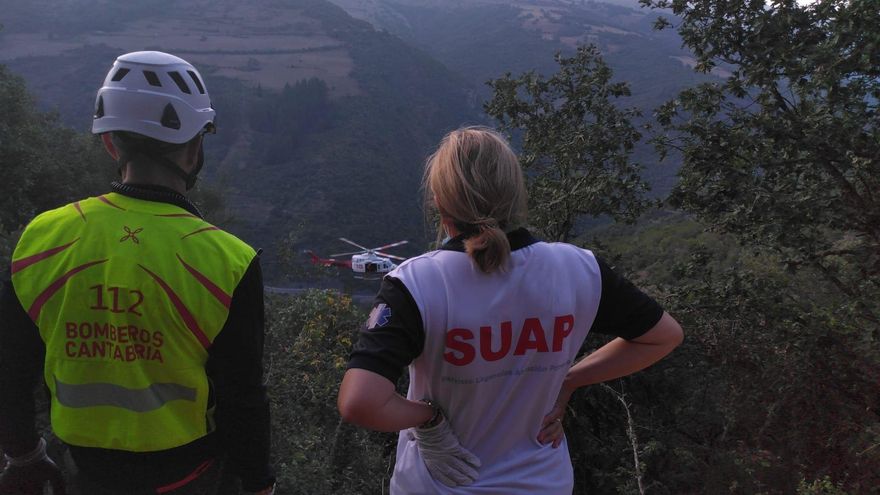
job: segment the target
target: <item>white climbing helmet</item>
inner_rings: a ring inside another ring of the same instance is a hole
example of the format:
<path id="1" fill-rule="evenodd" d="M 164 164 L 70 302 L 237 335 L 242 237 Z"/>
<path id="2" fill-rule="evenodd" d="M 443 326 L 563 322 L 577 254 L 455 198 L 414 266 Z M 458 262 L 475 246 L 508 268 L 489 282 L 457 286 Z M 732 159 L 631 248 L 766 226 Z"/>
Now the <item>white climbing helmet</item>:
<path id="1" fill-rule="evenodd" d="M 212 131 L 215 113 L 201 75 L 190 63 L 178 57 L 159 51 L 142 51 L 124 54 L 118 57 L 97 94 L 92 132 L 98 134 L 113 131 L 126 131 L 140 134 L 164 142 L 178 144 L 186 143 L 205 129 Z"/>

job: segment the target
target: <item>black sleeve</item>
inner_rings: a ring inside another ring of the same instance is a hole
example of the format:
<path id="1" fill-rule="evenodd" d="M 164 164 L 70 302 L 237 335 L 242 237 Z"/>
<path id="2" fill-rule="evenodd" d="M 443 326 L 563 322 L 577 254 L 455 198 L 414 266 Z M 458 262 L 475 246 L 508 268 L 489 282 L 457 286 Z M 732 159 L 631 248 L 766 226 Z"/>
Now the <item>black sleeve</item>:
<path id="1" fill-rule="evenodd" d="M 0 295 L 0 449 L 12 457 L 28 453 L 35 448 L 39 440 L 35 425 L 35 405 L 34 392 L 43 368 L 45 353 L 45 347 L 39 335 L 39 331 L 22 306 L 14 292 L 11 281 L 4 275 Z"/>
<path id="2" fill-rule="evenodd" d="M 597 316 L 591 329 L 592 332 L 619 337 L 629 340 L 637 338 L 655 326 L 663 314 L 663 308 L 653 299 L 641 291 L 625 278 L 617 274 L 602 259 L 597 258 L 601 274 L 602 292 Z"/>
<path id="3" fill-rule="evenodd" d="M 421 354 L 424 346 L 425 334 L 422 319 L 416 303 L 409 292 L 400 280 L 390 277 L 384 277 L 368 321 L 362 329 L 349 359 L 348 368 L 356 368 L 369 370 L 385 377 L 395 384 L 403 373 L 403 369 Z"/>
<path id="4" fill-rule="evenodd" d="M 234 292 L 227 321 L 210 349 L 206 369 L 213 384 L 216 400 L 215 419 L 219 436 L 229 468 L 240 477 L 244 491 L 258 491 L 271 485 L 275 481 L 270 465 L 270 421 L 269 404 L 263 378 L 264 312 L 263 284 L 259 258 L 255 258 Z"/>

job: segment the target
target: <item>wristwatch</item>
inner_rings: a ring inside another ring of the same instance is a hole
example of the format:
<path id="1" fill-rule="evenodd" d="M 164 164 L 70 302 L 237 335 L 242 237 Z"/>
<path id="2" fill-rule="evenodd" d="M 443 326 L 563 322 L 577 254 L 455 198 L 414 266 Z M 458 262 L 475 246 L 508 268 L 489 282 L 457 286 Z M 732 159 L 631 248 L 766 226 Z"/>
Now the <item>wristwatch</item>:
<path id="1" fill-rule="evenodd" d="M 424 398 L 419 401 L 424 403 L 432 408 L 434 412 L 433 416 L 430 419 L 418 426 L 418 428 L 423 429 L 430 428 L 436 426 L 442 422 L 444 415 L 442 409 L 434 403 L 431 399 Z"/>

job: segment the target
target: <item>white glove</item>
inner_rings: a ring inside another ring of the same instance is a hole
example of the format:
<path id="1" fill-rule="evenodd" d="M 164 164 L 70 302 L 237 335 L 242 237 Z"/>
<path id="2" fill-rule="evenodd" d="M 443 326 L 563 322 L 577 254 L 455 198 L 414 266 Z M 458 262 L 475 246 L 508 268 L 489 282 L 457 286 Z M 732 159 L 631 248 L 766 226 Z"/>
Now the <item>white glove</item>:
<path id="1" fill-rule="evenodd" d="M 414 436 L 422 458 L 432 477 L 444 484 L 451 487 L 469 485 L 476 481 L 479 475 L 477 469 L 481 464 L 480 459 L 463 447 L 453 432 L 448 420 L 444 417 L 439 424 L 426 428 L 413 428 L 409 431 Z"/>

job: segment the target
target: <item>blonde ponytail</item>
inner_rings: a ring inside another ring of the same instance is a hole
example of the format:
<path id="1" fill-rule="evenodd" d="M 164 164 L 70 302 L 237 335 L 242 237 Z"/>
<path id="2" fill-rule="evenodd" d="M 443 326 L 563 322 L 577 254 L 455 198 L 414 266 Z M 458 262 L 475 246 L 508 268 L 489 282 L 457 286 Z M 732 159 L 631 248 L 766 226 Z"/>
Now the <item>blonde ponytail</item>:
<path id="1" fill-rule="evenodd" d="M 496 221 L 494 225 L 484 224 L 479 226 L 479 233 L 466 239 L 464 243 L 467 252 L 484 273 L 490 273 L 505 265 L 510 255 L 510 244 L 504 231 L 498 225 Z"/>
<path id="2" fill-rule="evenodd" d="M 520 226 L 526 220 L 526 193 L 521 169 L 515 155 L 503 137 L 491 129 L 480 127 L 467 127 L 451 132 L 444 137 L 435 153 L 428 159 L 424 178 L 427 206 L 437 208 L 453 221 L 457 229 L 466 235 L 465 244 L 466 251 L 483 273 L 491 273 L 505 266 L 510 255 L 510 247 L 506 233 Z"/>

